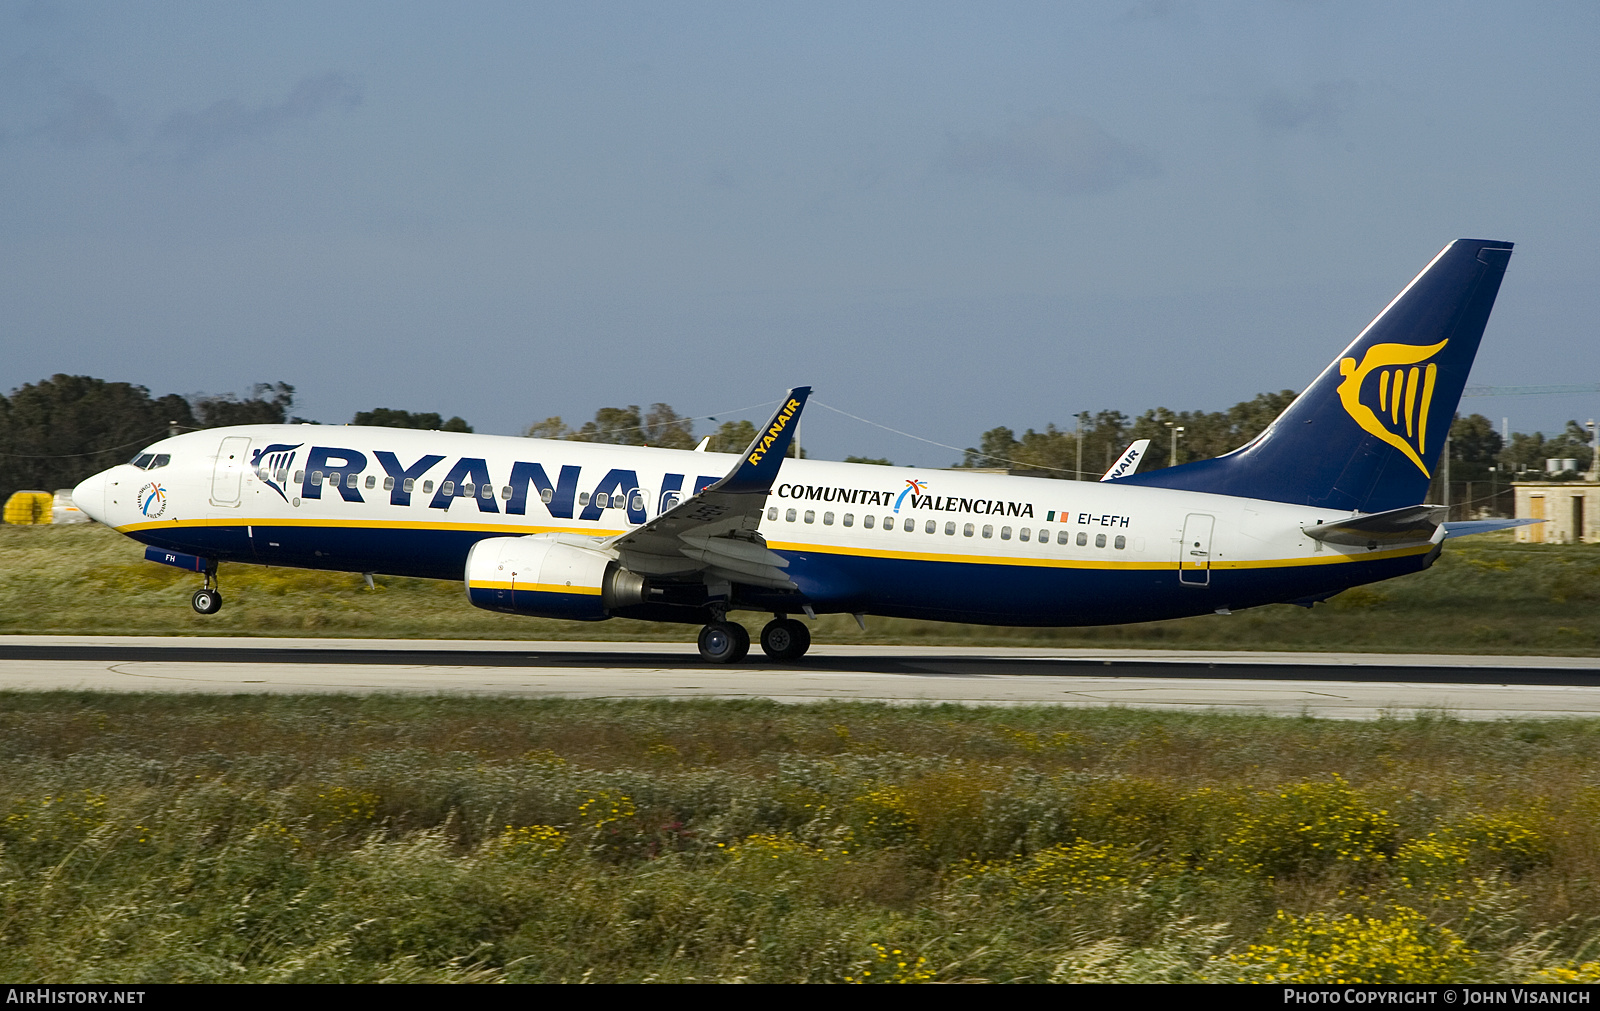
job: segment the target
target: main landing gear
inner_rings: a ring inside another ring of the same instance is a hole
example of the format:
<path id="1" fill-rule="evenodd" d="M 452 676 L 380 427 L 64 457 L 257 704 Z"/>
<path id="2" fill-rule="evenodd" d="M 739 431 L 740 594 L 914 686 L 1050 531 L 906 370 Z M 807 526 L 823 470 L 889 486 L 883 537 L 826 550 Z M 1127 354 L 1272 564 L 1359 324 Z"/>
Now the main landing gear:
<path id="1" fill-rule="evenodd" d="M 216 566 L 214 562 L 205 571 L 205 586 L 193 594 L 191 602 L 194 610 L 199 614 L 206 615 L 217 613 L 222 607 L 222 597 L 220 593 Z"/>
<path id="2" fill-rule="evenodd" d="M 806 653 L 811 643 L 810 631 L 805 624 L 795 619 L 777 617 L 763 628 L 760 637 L 760 643 L 764 652 L 773 660 L 788 661 L 798 659 Z"/>
<path id="3" fill-rule="evenodd" d="M 723 664 L 739 662 L 748 655 L 750 647 L 750 634 L 740 623 L 720 618 L 705 625 L 699 635 L 698 644 L 701 655 L 707 662 Z M 796 660 L 805 654 L 811 643 L 810 630 L 800 621 L 779 615 L 764 627 L 760 636 L 760 644 L 764 653 L 772 659 L 782 661 Z"/>

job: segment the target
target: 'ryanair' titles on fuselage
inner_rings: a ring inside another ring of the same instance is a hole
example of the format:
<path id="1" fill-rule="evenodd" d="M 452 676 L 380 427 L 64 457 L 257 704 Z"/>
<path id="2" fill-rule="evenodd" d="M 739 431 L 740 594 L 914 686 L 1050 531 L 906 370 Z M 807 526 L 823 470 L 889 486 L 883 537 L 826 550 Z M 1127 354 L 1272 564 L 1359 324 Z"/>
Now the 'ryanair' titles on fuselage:
<path id="1" fill-rule="evenodd" d="M 387 476 L 380 494 L 386 495 L 391 506 L 410 507 L 415 493 L 427 499 L 428 508 L 447 510 L 458 498 L 473 501 L 481 513 L 500 513 L 502 502 L 506 515 L 526 515 L 531 493 L 553 517 L 571 519 L 590 520 L 599 520 L 605 508 L 625 508 L 630 523 L 646 522 L 646 505 L 636 470 L 611 468 L 591 490 L 579 495 L 581 466 L 562 465 L 553 480 L 541 463 L 513 461 L 507 482 L 497 490 L 486 458 L 460 457 L 437 482 L 420 480 L 447 458 L 428 453 L 407 466 L 393 453 L 381 450 L 371 453 Z M 293 501 L 324 499 L 324 487 L 346 502 L 365 503 L 374 486 L 357 480 L 369 467 L 368 454 L 354 449 L 312 446 L 294 476 L 301 496 Z M 657 507 L 662 512 L 686 494 L 695 494 L 718 479 L 716 475 L 696 477 L 689 491 L 684 489 L 685 474 L 665 474 Z M 292 466 L 293 453 L 276 473 L 258 467 L 257 476 L 283 494 L 272 480 Z"/>
<path id="2" fill-rule="evenodd" d="M 783 483 L 774 490 L 776 497 L 867 506 L 893 506 L 897 513 L 904 507 L 923 510 L 1032 518 L 1035 512 L 1031 503 L 993 499 L 979 499 L 951 496 L 907 494 L 902 491 L 832 486 L 819 486 Z"/>

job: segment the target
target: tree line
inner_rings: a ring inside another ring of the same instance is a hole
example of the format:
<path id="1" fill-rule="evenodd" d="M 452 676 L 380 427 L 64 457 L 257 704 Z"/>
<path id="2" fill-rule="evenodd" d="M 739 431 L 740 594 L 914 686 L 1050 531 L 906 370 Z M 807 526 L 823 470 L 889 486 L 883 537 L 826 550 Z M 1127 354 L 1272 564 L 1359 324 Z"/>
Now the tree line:
<path id="1" fill-rule="evenodd" d="M 231 393 L 154 396 L 142 385 L 60 374 L 0 396 L 0 502 L 22 489 L 53 490 L 72 487 L 86 477 L 131 458 L 137 450 L 164 437 L 181 432 L 249 424 L 315 423 L 294 414 L 295 387 L 283 382 L 254 384 L 244 396 Z M 471 432 L 471 426 L 458 417 L 443 420 L 440 415 L 380 408 L 355 415 L 352 424 Z"/>
<path id="2" fill-rule="evenodd" d="M 0 396 L 0 502 L 19 489 L 68 489 L 85 477 L 130 458 L 136 450 L 172 433 L 237 425 L 308 422 L 294 413 L 294 387 L 283 382 L 255 384 L 246 395 L 152 395 L 146 387 L 83 376 L 57 375 Z M 958 467 L 1006 469 L 1065 479 L 1096 480 L 1134 439 L 1152 439 L 1140 470 L 1169 466 L 1173 459 L 1173 430 L 1182 427 L 1176 442 L 1177 464 L 1217 456 L 1242 446 L 1266 428 L 1296 396 L 1293 390 L 1265 393 L 1218 412 L 1150 410 L 1132 418 L 1119 411 L 1081 412 L 1065 427 L 1053 423 L 1018 434 L 1005 425 L 983 432 L 976 447 L 967 448 Z M 1451 483 L 1543 478 L 1546 458 L 1574 459 L 1580 472 L 1591 467 L 1588 431 L 1574 420 L 1556 435 L 1513 433 L 1508 442 L 1481 413 L 1456 417 L 1451 429 Z M 573 427 L 556 415 L 527 427 L 525 437 L 694 450 L 694 421 L 660 401 L 649 406 L 601 407 L 590 420 Z M 463 418 L 388 408 L 357 412 L 350 424 L 462 432 L 474 431 Z M 710 419 L 718 425 L 709 435 L 707 450 L 738 454 L 757 434 L 752 421 Z M 889 459 L 852 456 L 845 461 L 889 465 Z"/>

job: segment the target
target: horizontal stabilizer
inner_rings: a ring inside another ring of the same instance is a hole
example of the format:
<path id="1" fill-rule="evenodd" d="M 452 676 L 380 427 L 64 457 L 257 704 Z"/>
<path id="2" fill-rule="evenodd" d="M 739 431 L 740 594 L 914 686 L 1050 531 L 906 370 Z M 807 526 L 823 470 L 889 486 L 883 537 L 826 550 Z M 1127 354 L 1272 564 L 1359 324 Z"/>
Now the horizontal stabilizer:
<path id="1" fill-rule="evenodd" d="M 1372 548 L 1389 545 L 1422 543 L 1431 540 L 1448 511 L 1445 506 L 1417 505 L 1368 514 L 1329 523 L 1304 526 L 1302 530 L 1307 536 L 1325 543 Z"/>
<path id="2" fill-rule="evenodd" d="M 1445 530 L 1445 539 L 1461 536 L 1484 533 L 1538 523 L 1548 522 L 1544 519 L 1526 518 L 1493 518 L 1489 519 L 1445 522 L 1444 526 Z"/>

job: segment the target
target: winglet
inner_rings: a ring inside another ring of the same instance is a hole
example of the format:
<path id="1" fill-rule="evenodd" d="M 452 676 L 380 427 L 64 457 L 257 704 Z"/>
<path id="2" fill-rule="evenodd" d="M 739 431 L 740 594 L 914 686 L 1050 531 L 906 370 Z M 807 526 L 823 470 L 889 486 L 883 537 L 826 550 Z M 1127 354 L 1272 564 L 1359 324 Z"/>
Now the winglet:
<path id="1" fill-rule="evenodd" d="M 794 436 L 802 409 L 811 391 L 809 386 L 789 390 L 776 412 L 744 452 L 741 460 L 734 470 L 705 490 L 736 494 L 765 494 L 769 492 Z"/>
<path id="2" fill-rule="evenodd" d="M 1112 481 L 1130 475 L 1136 471 L 1141 460 L 1151 441 L 1147 439 L 1140 439 L 1132 443 L 1102 477 L 1101 482 Z"/>

